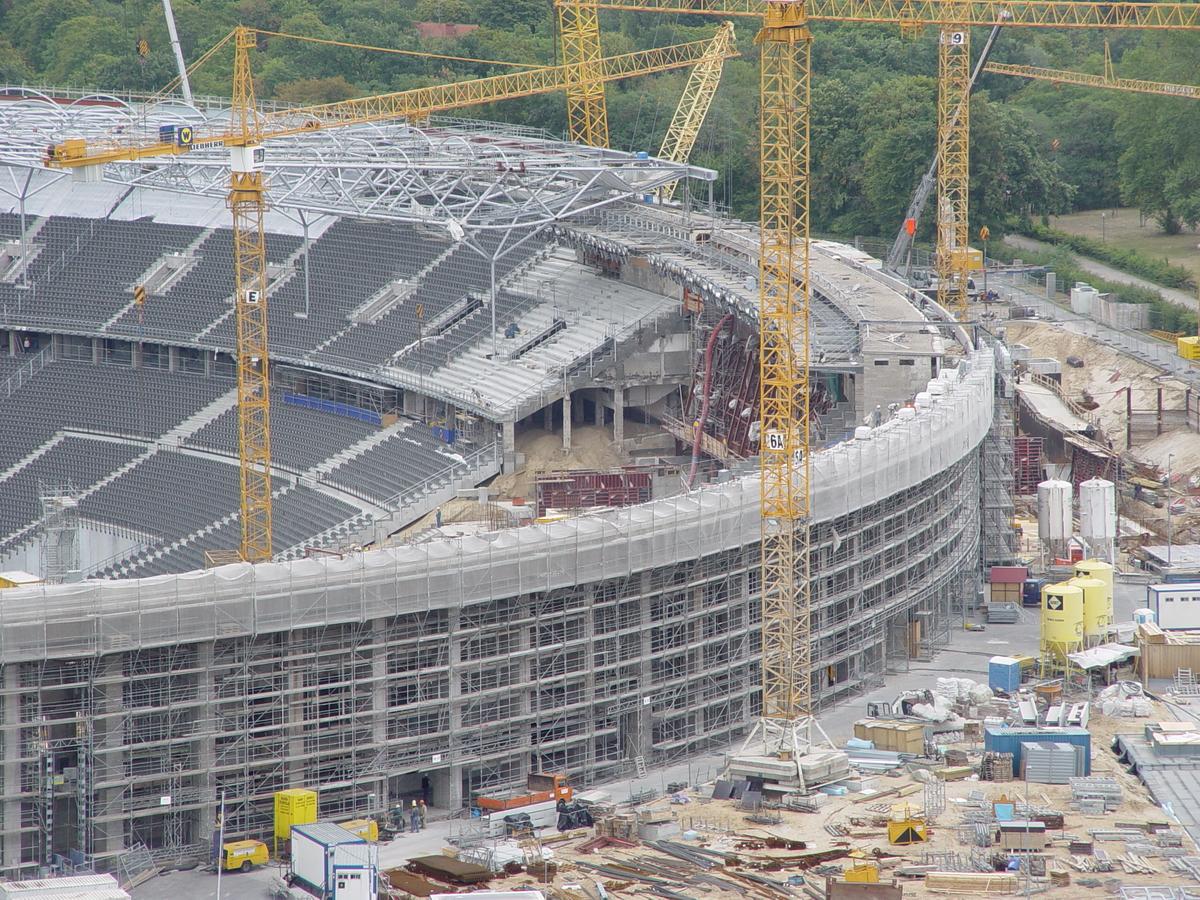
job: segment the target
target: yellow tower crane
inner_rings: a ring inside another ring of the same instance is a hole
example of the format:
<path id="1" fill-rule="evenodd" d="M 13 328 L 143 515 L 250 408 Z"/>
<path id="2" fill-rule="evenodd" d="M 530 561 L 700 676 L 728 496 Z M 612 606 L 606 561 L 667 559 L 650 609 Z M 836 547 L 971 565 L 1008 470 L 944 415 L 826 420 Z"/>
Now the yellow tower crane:
<path id="1" fill-rule="evenodd" d="M 966 319 L 968 295 L 968 243 L 970 46 L 970 31 L 965 25 L 942 26 L 938 40 L 938 134 L 946 138 L 938 141 L 937 244 L 935 263 L 938 276 L 937 301 L 945 309 L 951 310 L 962 320 Z"/>
<path id="2" fill-rule="evenodd" d="M 708 54 L 693 67 L 671 123 L 664 138 L 659 154 L 659 158 L 679 163 L 687 162 L 721 79 L 724 61 L 733 46 L 734 38 L 733 22 L 724 22 L 719 27 Z M 665 202 L 673 199 L 678 182 L 672 182 L 660 188 L 659 199 Z"/>
<path id="3" fill-rule="evenodd" d="M 573 22 L 573 54 L 599 43 L 599 36 L 577 33 L 597 21 L 598 8 L 756 18 L 764 22 L 757 38 L 762 50 L 760 148 L 760 388 L 762 493 L 763 715 L 758 728 L 775 752 L 791 754 L 805 750 L 812 711 L 810 603 L 809 316 L 808 244 L 810 20 L 899 25 L 907 33 L 929 25 L 939 26 L 939 77 L 951 82 L 939 91 L 939 125 L 938 147 L 948 147 L 942 160 L 953 172 L 938 183 L 948 194 L 939 197 L 939 226 L 954 229 L 938 239 L 947 256 L 965 266 L 968 207 L 966 190 L 968 118 L 952 112 L 965 107 L 970 26 L 1172 29 L 1200 30 L 1200 4 L 1158 3 L 1141 5 L 1043 0 L 688 0 L 555 0 L 561 21 Z M 958 279 L 965 290 L 965 270 L 958 268 Z"/>
<path id="4" fill-rule="evenodd" d="M 254 96 L 248 51 L 255 45 L 256 35 L 246 28 L 237 29 L 233 89 L 230 190 L 226 201 L 233 217 L 233 230 L 240 471 L 241 559 L 252 563 L 270 560 L 273 550 L 267 322 L 265 227 L 266 195 L 263 174 L 264 160 L 263 135 Z"/>
<path id="5" fill-rule="evenodd" d="M 264 218 L 267 201 L 263 142 L 272 138 L 327 128 L 402 118 L 424 118 L 436 112 L 472 105 L 563 90 L 579 81 L 578 66 L 545 67 L 472 81 L 260 115 L 254 100 L 249 55 L 259 32 L 242 27 L 235 30 L 234 84 L 231 128 L 227 131 L 199 134 L 176 132 L 172 140 L 129 144 L 113 141 L 68 140 L 50 149 L 44 165 L 54 168 L 73 169 L 113 162 L 186 153 L 195 147 L 219 145 L 231 148 L 231 176 L 227 202 L 233 217 L 239 426 L 241 538 L 239 552 L 209 552 L 210 563 L 269 561 L 272 553 L 269 393 L 265 239 Z M 658 72 L 738 55 L 725 31 L 718 31 L 717 38 L 593 61 L 588 70 L 601 87 L 606 81 Z"/>
<path id="6" fill-rule="evenodd" d="M 1200 98 L 1200 86 L 1153 82 L 1137 79 L 1120 78 L 1114 74 L 1108 42 L 1104 43 L 1104 74 L 1098 75 L 1027 66 L 995 63 L 986 65 L 982 71 L 986 72 L 1049 81 L 1059 84 L 1068 84 L 1150 94 L 1196 99 Z"/>

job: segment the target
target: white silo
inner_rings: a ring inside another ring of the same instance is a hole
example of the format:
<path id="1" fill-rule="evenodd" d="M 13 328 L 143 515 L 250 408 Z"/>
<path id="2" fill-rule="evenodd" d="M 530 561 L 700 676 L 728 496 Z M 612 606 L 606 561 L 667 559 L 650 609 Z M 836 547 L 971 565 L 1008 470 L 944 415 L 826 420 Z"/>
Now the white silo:
<path id="1" fill-rule="evenodd" d="M 1072 485 L 1066 481 L 1051 479 L 1038 484 L 1038 518 L 1039 536 L 1046 546 L 1052 558 L 1065 556 L 1066 548 L 1073 531 L 1073 494 Z"/>
<path id="2" fill-rule="evenodd" d="M 1081 483 L 1079 489 L 1080 521 L 1080 535 L 1095 558 L 1113 562 L 1113 549 L 1117 534 L 1117 520 L 1115 486 L 1112 482 L 1097 477 Z"/>

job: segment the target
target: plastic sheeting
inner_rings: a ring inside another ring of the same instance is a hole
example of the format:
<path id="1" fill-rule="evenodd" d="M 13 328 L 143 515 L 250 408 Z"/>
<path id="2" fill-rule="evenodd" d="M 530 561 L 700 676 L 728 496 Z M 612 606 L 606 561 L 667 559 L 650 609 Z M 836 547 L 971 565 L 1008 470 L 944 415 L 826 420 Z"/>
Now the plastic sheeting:
<path id="1" fill-rule="evenodd" d="M 482 535 L 370 551 L 345 557 L 223 567 L 148 578 L 11 589 L 0 592 L 0 638 L 5 662 L 118 652 L 135 648 L 289 630 L 472 604 L 532 592 L 567 588 L 739 548 L 757 539 L 760 529 L 760 480 L 757 475 L 628 508 Z M 944 397 L 906 422 L 897 418 L 873 430 L 870 440 L 847 442 L 813 455 L 811 503 L 815 522 L 826 521 L 888 498 L 946 470 L 974 452 L 990 426 L 992 414 L 992 363 L 990 353 L 974 352 Z"/>

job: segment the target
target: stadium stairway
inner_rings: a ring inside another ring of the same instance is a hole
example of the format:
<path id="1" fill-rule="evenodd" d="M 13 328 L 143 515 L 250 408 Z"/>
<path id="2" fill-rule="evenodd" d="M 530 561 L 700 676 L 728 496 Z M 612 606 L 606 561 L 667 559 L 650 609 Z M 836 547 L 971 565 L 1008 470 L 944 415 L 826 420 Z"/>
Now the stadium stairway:
<path id="1" fill-rule="evenodd" d="M 319 464 L 308 469 L 300 477 L 302 481 L 317 483 L 325 476 L 344 464 L 354 459 L 409 427 L 413 423 L 404 419 L 372 434 Z"/>
<path id="2" fill-rule="evenodd" d="M 159 439 L 158 443 L 180 445 L 222 414 L 236 406 L 238 401 L 238 388 L 234 387 L 214 400 L 172 429 L 167 432 Z"/>
<path id="3" fill-rule="evenodd" d="M 314 359 L 334 343 L 362 324 L 372 324 L 394 309 L 394 306 L 388 306 L 374 312 L 370 319 L 354 320 L 374 303 L 375 297 L 371 296 L 349 316 L 351 320 L 346 327 L 336 332 L 307 354 L 307 358 Z M 415 295 L 426 277 L 449 258 L 458 247 L 452 242 L 447 249 L 411 278 L 410 284 L 413 289 L 410 296 Z"/>
<path id="4" fill-rule="evenodd" d="M 178 445 L 225 411 L 237 404 L 237 391 L 235 387 L 222 395 L 164 434 L 156 441 L 146 445 L 146 449 L 121 467 L 109 473 L 102 479 L 81 489 L 76 498 L 81 500 L 95 493 L 133 469 L 158 452 L 162 445 Z M 43 524 L 43 519 L 38 519 L 16 532 L 0 539 L 0 554 L 11 552 L 34 536 Z M 36 450 L 24 458 L 1 477 L 7 477 L 18 472 L 63 440 L 68 432 L 60 431 Z M 85 436 L 87 432 L 74 432 Z M 141 440 L 133 443 L 146 443 Z"/>

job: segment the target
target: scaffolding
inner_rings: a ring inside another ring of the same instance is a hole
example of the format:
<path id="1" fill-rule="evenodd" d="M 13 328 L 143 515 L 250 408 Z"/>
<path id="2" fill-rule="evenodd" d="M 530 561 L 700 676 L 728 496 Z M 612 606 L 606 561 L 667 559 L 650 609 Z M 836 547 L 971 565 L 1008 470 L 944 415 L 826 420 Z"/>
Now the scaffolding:
<path id="1" fill-rule="evenodd" d="M 226 824 L 231 835 L 266 836 L 274 791 L 301 786 L 320 788 L 322 817 L 349 817 L 413 794 L 427 775 L 438 806 L 457 808 L 481 792 L 514 787 L 535 769 L 565 771 L 579 786 L 620 777 L 642 762 L 655 765 L 743 737 L 760 710 L 761 617 L 758 479 L 750 475 L 639 505 L 478 538 L 426 542 L 265 567 L 231 566 L 174 577 L 5 591 L 3 702 L 19 705 L 22 714 L 0 724 L 23 778 L 21 797 L 4 802 L 5 869 L 15 872 L 76 850 L 111 858 L 141 844 L 158 856 L 202 851 L 220 792 L 228 797 Z M 888 670 L 943 643 L 979 557 L 980 444 L 991 421 L 992 368 L 988 354 L 972 354 L 940 405 L 873 430 L 871 441 L 848 441 L 814 455 L 814 701 L 824 706 L 877 685 Z"/>
<path id="2" fill-rule="evenodd" d="M 80 543 L 79 494 L 70 483 L 52 485 L 39 480 L 39 498 L 42 509 L 42 533 L 40 545 L 41 574 L 45 583 L 58 584 L 78 576 L 80 569 Z"/>
<path id="3" fill-rule="evenodd" d="M 999 340 L 990 339 L 995 355 L 996 370 L 992 426 L 981 446 L 982 507 L 981 516 L 981 563 L 983 567 L 1011 564 L 1017 557 L 1016 532 L 1014 526 L 1015 505 L 1014 501 L 1015 473 L 1014 455 L 1016 396 L 1012 356 Z"/>

